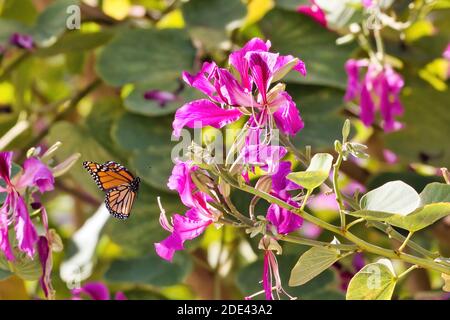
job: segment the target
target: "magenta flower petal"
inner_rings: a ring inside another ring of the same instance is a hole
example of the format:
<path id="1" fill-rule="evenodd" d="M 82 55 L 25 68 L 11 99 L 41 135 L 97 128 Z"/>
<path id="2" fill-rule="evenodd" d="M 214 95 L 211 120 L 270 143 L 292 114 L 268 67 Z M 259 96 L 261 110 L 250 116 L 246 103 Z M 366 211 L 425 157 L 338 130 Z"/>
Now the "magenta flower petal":
<path id="1" fill-rule="evenodd" d="M 264 254 L 263 271 L 263 286 L 266 300 L 273 300 L 272 289 L 272 280 L 270 266 L 270 259 L 269 255 L 274 253 L 270 252 L 272 251 L 266 250 Z"/>
<path id="2" fill-rule="evenodd" d="M 177 233 L 173 233 L 170 235 L 165 239 L 158 243 L 154 243 L 156 253 L 163 259 L 172 262 L 175 251 L 184 249 L 183 244 L 183 242 Z"/>
<path id="3" fill-rule="evenodd" d="M 10 207 L 11 196 L 8 194 L 5 200 L 5 201 L 0 209 L 0 249 L 4 254 L 6 258 L 10 261 L 14 260 L 14 256 L 12 250 L 9 240 L 8 233 L 8 214 Z"/>
<path id="4" fill-rule="evenodd" d="M 284 147 L 280 146 L 274 146 L 259 144 L 261 145 L 248 145 L 243 148 L 241 152 L 243 162 L 250 165 L 259 166 L 270 174 L 272 174 L 278 170 L 279 163 L 282 158 L 286 155 L 287 151 Z"/>
<path id="5" fill-rule="evenodd" d="M 115 298 L 113 299 L 121 301 L 122 300 L 128 300 L 124 293 L 120 291 L 115 294 Z"/>
<path id="6" fill-rule="evenodd" d="M 189 207 L 193 207 L 195 205 L 192 197 L 192 193 L 195 189 L 195 185 L 190 177 L 190 173 L 197 170 L 198 166 L 190 166 L 189 163 L 183 162 L 179 162 L 173 167 L 171 176 L 169 178 L 168 184 L 169 189 L 174 190 L 178 192 L 183 203 L 184 204 Z"/>
<path id="7" fill-rule="evenodd" d="M 345 101 L 349 101 L 356 98 L 359 94 L 360 89 L 359 76 L 359 72 L 360 66 L 358 65 L 358 61 L 353 59 L 351 59 L 346 62 L 345 67 L 347 74 L 348 79 L 347 83 L 347 87 L 345 97 L 344 96 Z"/>
<path id="8" fill-rule="evenodd" d="M 362 0 L 362 3 L 365 8 L 370 8 L 372 6 L 373 2 L 373 0 Z"/>
<path id="9" fill-rule="evenodd" d="M 23 167 L 24 170 L 17 183 L 16 184 L 16 188 L 20 189 L 21 188 L 36 186 L 39 190 L 42 193 L 53 190 L 54 186 L 54 178 L 52 173 L 50 169 L 37 158 L 32 157 L 25 160 Z"/>
<path id="10" fill-rule="evenodd" d="M 144 93 L 144 99 L 148 100 L 155 101 L 158 103 L 161 108 L 167 105 L 167 103 L 173 102 L 177 100 L 177 95 L 171 92 L 159 90 L 151 90 Z"/>
<path id="11" fill-rule="evenodd" d="M 197 89 L 202 92 L 215 101 L 220 102 L 216 95 L 216 89 L 211 81 L 213 78 L 213 74 L 217 66 L 214 62 L 204 62 L 200 71 L 196 75 L 192 75 L 187 72 L 183 72 L 183 79 L 188 85 Z"/>
<path id="12" fill-rule="evenodd" d="M 41 263 L 42 269 L 42 273 L 41 277 L 39 281 L 42 288 L 47 299 L 52 299 L 54 292 L 51 281 L 52 261 L 52 254 L 50 246 L 48 240 L 45 236 L 40 236 L 37 245 L 39 257 Z"/>
<path id="13" fill-rule="evenodd" d="M 10 43 L 16 47 L 24 49 L 29 50 L 33 49 L 34 45 L 34 41 L 32 36 L 25 34 L 15 33 L 11 35 L 10 39 Z"/>
<path id="14" fill-rule="evenodd" d="M 287 161 L 283 161 L 279 163 L 278 169 L 272 176 L 272 190 L 275 194 L 279 194 L 280 192 L 300 189 L 301 187 L 295 183 L 290 180 L 286 178 L 288 174 L 292 172 L 291 169 L 291 162 Z"/>
<path id="15" fill-rule="evenodd" d="M 222 98 L 228 105 L 233 106 L 251 107 L 257 104 L 253 100 L 251 93 L 248 89 L 244 89 L 233 76 L 228 70 L 221 68 L 216 69 L 217 76 L 216 87 L 217 91 Z"/>
<path id="16" fill-rule="evenodd" d="M 450 60 L 450 43 L 449 43 L 443 53 L 443 57 L 448 60 Z"/>
<path id="17" fill-rule="evenodd" d="M 366 84 L 363 84 L 361 91 L 361 99 L 360 97 L 361 112 L 360 117 L 365 126 L 369 126 L 374 122 L 375 118 L 375 106 L 370 93 L 369 89 L 368 89 Z"/>
<path id="18" fill-rule="evenodd" d="M 285 55 L 287 56 L 279 55 L 277 59 L 276 63 L 274 67 L 274 76 L 276 79 L 276 73 L 281 70 L 288 64 L 292 62 L 295 58 L 291 55 Z M 296 64 L 292 67 L 292 69 L 300 73 L 301 75 L 306 76 L 307 73 L 305 64 L 302 60 L 298 60 Z M 285 74 L 291 70 L 283 70 Z"/>
<path id="19" fill-rule="evenodd" d="M 271 46 L 269 41 L 265 42 L 258 38 L 253 38 L 245 44 L 242 48 L 231 53 L 229 57 L 229 63 L 238 71 L 240 75 L 241 84 L 245 89 L 251 90 L 252 86 L 252 82 L 249 76 L 249 65 L 247 59 L 244 58 L 248 52 L 255 51 L 260 51 L 267 52 Z"/>
<path id="20" fill-rule="evenodd" d="M 200 99 L 187 103 L 177 110 L 173 124 L 173 136 L 180 137 L 182 127 L 190 127 L 188 128 L 211 126 L 215 128 L 220 128 L 239 119 L 242 114 L 238 109 L 222 109 L 212 102 L 205 99 Z"/>
<path id="21" fill-rule="evenodd" d="M 327 27 L 327 23 L 326 16 L 323 10 L 316 4 L 314 0 L 309 1 L 312 4 L 308 5 L 301 5 L 297 8 L 297 12 L 306 15 L 310 17 L 322 26 Z"/>
<path id="22" fill-rule="evenodd" d="M 74 296 L 79 298 L 81 294 L 85 294 L 89 296 L 92 300 L 110 300 L 110 294 L 108 289 L 107 286 L 100 282 L 90 282 L 81 287 L 82 288 L 72 290 L 72 293 Z"/>
<path id="23" fill-rule="evenodd" d="M 356 252 L 352 260 L 352 265 L 356 272 L 360 271 L 365 265 L 365 261 L 363 253 L 359 252 Z"/>
<path id="24" fill-rule="evenodd" d="M 158 243 L 155 243 L 155 250 L 160 257 L 168 261 L 172 261 L 174 253 L 179 250 L 184 250 L 183 242 L 187 240 L 191 240 L 197 237 L 212 223 L 212 219 L 202 216 L 197 211 L 197 209 L 191 209 L 186 214 L 186 216 L 175 214 L 173 218 L 173 230 L 172 234 L 162 241 Z M 200 220 L 194 220 L 190 218 L 197 218 Z"/>
<path id="25" fill-rule="evenodd" d="M 189 210 L 186 214 L 186 216 L 178 215 L 174 215 L 173 220 L 174 229 L 174 233 L 177 233 L 181 240 L 183 241 L 187 240 L 191 240 L 197 237 L 204 232 L 205 229 L 212 223 L 212 219 L 209 217 L 200 216 L 196 208 Z M 188 217 L 197 217 L 199 220 L 193 220 Z"/>
<path id="26" fill-rule="evenodd" d="M 13 195 L 15 218 L 15 225 L 16 237 L 18 242 L 18 246 L 21 251 L 26 253 L 30 258 L 33 258 L 35 251 L 35 245 L 38 239 L 38 236 L 35 228 L 31 220 L 25 203 L 22 197 L 16 192 Z"/>
<path id="27" fill-rule="evenodd" d="M 291 232 L 295 231 L 301 227 L 303 220 L 302 218 L 294 213 L 289 211 L 286 209 L 282 208 L 275 204 L 271 204 L 269 208 L 266 216 L 267 220 L 271 222 L 272 225 L 276 227 L 277 232 L 280 234 L 287 234 Z"/>
<path id="28" fill-rule="evenodd" d="M 248 60 L 250 72 L 253 80 L 258 90 L 262 97 L 262 104 L 267 104 L 267 92 L 273 77 L 273 71 L 275 67 L 279 55 L 274 53 L 266 52 L 262 52 L 248 52 L 246 55 L 246 59 Z"/>
<path id="29" fill-rule="evenodd" d="M 284 133 L 288 135 L 293 136 L 305 126 L 302 120 L 298 109 L 290 96 L 287 92 L 281 92 L 277 100 L 278 108 L 273 114 L 275 122 L 278 128 Z"/>
<path id="30" fill-rule="evenodd" d="M 10 176 L 11 172 L 12 160 L 13 153 L 11 152 L 0 152 L 0 177 L 8 184 L 10 184 Z"/>

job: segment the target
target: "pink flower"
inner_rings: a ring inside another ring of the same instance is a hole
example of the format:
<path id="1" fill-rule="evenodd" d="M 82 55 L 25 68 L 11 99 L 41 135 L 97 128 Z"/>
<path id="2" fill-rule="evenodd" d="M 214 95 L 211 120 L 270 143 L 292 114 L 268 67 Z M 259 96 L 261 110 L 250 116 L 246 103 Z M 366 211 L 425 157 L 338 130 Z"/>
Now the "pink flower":
<path id="1" fill-rule="evenodd" d="M 168 185 L 170 189 L 178 191 L 184 204 L 190 208 L 184 215 L 175 214 L 169 222 L 162 207 L 160 221 L 162 227 L 171 233 L 167 238 L 158 243 L 155 243 L 155 249 L 158 255 L 165 260 L 172 261 L 174 253 L 179 250 L 184 250 L 184 241 L 194 239 L 204 232 L 205 229 L 212 223 L 217 220 L 217 214 L 214 208 L 208 204 L 209 198 L 207 195 L 197 190 L 190 176 L 192 172 L 198 170 L 197 166 L 192 166 L 188 163 L 184 162 L 178 162 L 173 169 Z"/>
<path id="2" fill-rule="evenodd" d="M 275 240 L 269 237 L 265 236 L 260 240 L 259 248 L 264 250 L 263 273 L 263 280 L 262 278 L 264 292 L 266 300 L 274 300 L 273 292 L 275 292 L 278 299 L 280 299 L 280 293 L 283 293 L 291 299 L 295 299 L 286 292 L 282 286 L 281 276 L 280 276 L 278 264 L 274 251 L 276 251 L 279 255 L 281 252 L 281 248 Z M 260 293 L 257 293 L 247 298 L 251 298 Z"/>
<path id="3" fill-rule="evenodd" d="M 266 216 L 266 218 L 270 223 L 267 228 L 274 228 L 278 234 L 287 234 L 297 230 L 302 226 L 303 220 L 300 216 L 290 211 L 275 204 L 271 204 L 268 209 Z M 277 171 L 271 174 L 272 183 L 272 187 L 270 191 L 271 194 L 283 200 L 296 207 L 298 206 L 296 202 L 291 199 L 291 196 L 288 191 L 301 189 L 302 188 L 285 177 L 291 172 L 291 163 L 287 161 L 281 161 L 277 167 Z"/>
<path id="4" fill-rule="evenodd" d="M 100 282 L 90 282 L 78 289 L 72 289 L 72 300 L 83 300 L 82 295 L 86 296 L 92 300 L 111 300 L 110 294 L 109 290 L 106 285 Z M 127 300 L 126 296 L 121 292 L 117 292 L 113 300 Z"/>
<path id="5" fill-rule="evenodd" d="M 385 131 L 391 131 L 400 129 L 403 126 L 395 120 L 395 117 L 403 114 L 404 109 L 400 101 L 400 92 L 404 85 L 403 78 L 388 65 L 381 66 L 374 63 L 370 63 L 366 60 L 359 60 L 349 59 L 345 66 L 348 77 L 347 89 L 344 100 L 348 101 L 359 98 L 361 111 L 360 116 L 363 123 L 367 126 L 371 126 L 375 121 L 375 112 L 379 111 L 383 120 L 382 125 Z M 367 68 L 365 75 L 361 77 L 360 73 L 363 68 Z"/>
<path id="6" fill-rule="evenodd" d="M 327 23 L 326 16 L 324 12 L 317 4 L 315 0 L 309 0 L 310 4 L 308 5 L 301 5 L 297 8 L 297 12 L 308 16 L 324 27 L 327 27 Z"/>
<path id="7" fill-rule="evenodd" d="M 0 193 L 7 193 L 6 198 L 0 210 L 0 247 L 9 261 L 14 259 L 8 237 L 8 226 L 14 223 L 16 237 L 18 244 L 18 248 L 32 259 L 35 253 L 35 245 L 38 239 L 36 230 L 30 218 L 27 206 L 19 191 L 28 187 L 32 188 L 36 187 L 40 192 L 44 192 L 53 189 L 54 178 L 50 170 L 36 158 L 30 158 L 25 161 L 23 171 L 19 176 L 12 181 L 11 173 L 12 159 L 13 152 L 0 152 L 0 178 L 4 181 L 4 186 L 0 186 Z"/>
<path id="8" fill-rule="evenodd" d="M 270 42 L 265 42 L 255 37 L 247 43 L 243 48 L 230 54 L 229 63 L 239 74 L 239 80 L 235 78 L 229 70 L 219 67 L 213 62 L 205 62 L 199 72 L 194 75 L 184 72 L 182 77 L 186 83 L 204 93 L 208 98 L 189 102 L 177 110 L 173 124 L 173 134 L 179 138 L 183 126 L 191 128 L 209 126 L 220 128 L 241 118 L 244 114 L 251 115 L 249 123 L 255 123 L 259 126 L 267 125 L 272 120 L 276 123 L 280 130 L 289 135 L 293 135 L 303 128 L 303 123 L 295 104 L 290 96 L 284 91 L 284 87 L 279 85 L 271 88 L 271 84 L 279 80 L 292 69 L 306 76 L 306 70 L 303 62 L 291 56 L 285 56 L 269 52 Z"/>

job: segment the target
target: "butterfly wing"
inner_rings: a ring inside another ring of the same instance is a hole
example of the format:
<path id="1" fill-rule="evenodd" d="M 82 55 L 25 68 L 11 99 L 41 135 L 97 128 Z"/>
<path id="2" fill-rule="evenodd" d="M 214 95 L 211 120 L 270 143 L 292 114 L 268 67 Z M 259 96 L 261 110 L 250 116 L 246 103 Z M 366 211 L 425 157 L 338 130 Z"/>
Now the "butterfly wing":
<path id="1" fill-rule="evenodd" d="M 130 184 L 134 180 L 134 176 L 123 166 L 113 161 L 110 161 L 103 164 L 99 164 L 91 161 L 87 161 L 83 163 L 83 165 L 91 175 L 98 186 L 101 190 L 106 191 L 112 189 L 121 185 Z"/>
<path id="2" fill-rule="evenodd" d="M 134 201 L 136 197 L 137 189 L 132 186 L 134 185 L 121 185 L 119 186 L 107 191 L 105 199 L 105 203 L 107 208 L 112 215 L 117 218 L 122 219 L 126 219 L 129 217 Z"/>

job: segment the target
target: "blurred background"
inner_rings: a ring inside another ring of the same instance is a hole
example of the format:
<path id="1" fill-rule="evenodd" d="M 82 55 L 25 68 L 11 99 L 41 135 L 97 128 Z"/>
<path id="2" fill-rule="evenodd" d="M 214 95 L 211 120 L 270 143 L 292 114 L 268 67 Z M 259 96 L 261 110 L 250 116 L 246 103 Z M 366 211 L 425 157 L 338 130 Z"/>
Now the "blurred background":
<path id="1" fill-rule="evenodd" d="M 442 54 L 450 40 L 450 1 L 383 1 L 383 10 L 393 18 L 410 24 L 402 32 L 385 27 L 381 34 L 391 63 L 406 80 L 400 97 L 406 111 L 398 120 L 404 124 L 404 129 L 386 134 L 379 126 L 365 127 L 359 119 L 357 106 L 343 101 L 347 80 L 344 66 L 347 59 L 366 57 L 357 42 L 343 39 L 354 22 L 361 23 L 367 16 L 360 1 L 341 0 L 312 2 L 304 0 L 84 0 L 0 0 L 0 149 L 15 150 L 17 161 L 24 158 L 28 149 L 35 146 L 47 147 L 58 141 L 63 142 L 55 158 L 62 160 L 77 152 L 82 156 L 68 173 L 56 180 L 56 189 L 43 199 L 50 217 L 50 224 L 62 238 L 64 249 L 55 255 L 52 277 L 57 299 L 72 299 L 71 289 L 87 283 L 100 282 L 108 287 L 111 296 L 120 291 L 129 299 L 241 299 L 261 289 L 262 262 L 258 258 L 257 241 L 249 240 L 244 231 L 225 227 L 208 229 L 205 235 L 189 243 L 185 252 L 177 253 L 172 264 L 162 261 L 154 252 L 153 244 L 165 238 L 168 233 L 158 224 L 159 210 L 156 199 L 159 195 L 168 214 L 185 212 L 177 195 L 169 191 L 166 184 L 173 165 L 171 158 L 171 124 L 175 110 L 188 101 L 202 97 L 200 93 L 181 82 L 181 71 L 197 72 L 203 61 L 212 60 L 225 67 L 229 53 L 253 37 L 269 39 L 275 52 L 294 55 L 305 62 L 308 72 L 305 78 L 292 74 L 287 77 L 287 90 L 295 100 L 306 126 L 293 141 L 300 149 L 311 144 L 313 152 L 323 151 L 332 152 L 333 141 L 340 136 L 343 122 L 347 117 L 353 121 L 353 140 L 369 145 L 370 159 L 348 162 L 342 167 L 347 191 L 370 190 L 390 180 L 403 180 L 420 192 L 428 182 L 443 181 L 438 168 L 450 166 L 450 118 L 448 80 L 449 63 Z M 142 179 L 141 189 L 130 219 L 123 221 L 105 217 L 102 194 L 80 163 L 86 160 L 100 162 L 114 160 L 126 166 Z M 279 261 L 285 287 L 290 294 L 305 299 L 344 299 L 347 282 L 355 271 L 352 259 L 343 261 L 304 286 L 289 288 L 287 282 L 290 270 L 306 247 L 284 244 L 284 254 Z M 36 264 L 31 264 L 16 274 L 0 273 L 0 299 L 42 298 L 36 275 Z M 440 275 L 417 269 L 395 292 L 394 298 L 444 299 Z M 428 248 L 450 255 L 450 220 L 444 219 L 417 235 L 417 242 Z M 315 195 L 308 208 L 331 223 L 339 218 L 332 197 L 324 193 Z M 299 6 L 320 6 L 326 14 L 327 25 L 320 24 L 309 15 L 298 11 Z M 380 245 L 390 246 L 377 230 L 356 227 L 355 232 Z M 330 241 L 331 235 L 305 223 L 301 231 L 305 236 Z M 16 33 L 32 36 L 33 45 L 11 44 L 11 36 Z M 232 196 L 243 212 L 247 212 L 250 196 L 237 193 Z M 169 93 L 169 99 L 145 99 L 144 94 L 150 91 Z M 362 256 L 366 263 L 377 257 Z"/>

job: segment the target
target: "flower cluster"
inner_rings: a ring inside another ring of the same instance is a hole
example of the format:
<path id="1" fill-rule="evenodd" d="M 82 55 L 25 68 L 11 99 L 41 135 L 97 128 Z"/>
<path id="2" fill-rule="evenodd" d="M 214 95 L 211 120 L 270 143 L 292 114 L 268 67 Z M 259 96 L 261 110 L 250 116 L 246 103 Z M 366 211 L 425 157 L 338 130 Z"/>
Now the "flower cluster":
<path id="1" fill-rule="evenodd" d="M 403 114 L 404 109 L 400 101 L 400 93 L 404 85 L 403 78 L 388 64 L 382 65 L 370 61 L 366 59 L 357 60 L 349 59 L 345 66 L 348 77 L 347 89 L 344 100 L 349 101 L 359 98 L 360 110 L 360 117 L 365 126 L 371 126 L 375 121 L 375 117 L 376 111 L 379 111 L 383 120 L 381 125 L 385 131 L 391 131 L 400 129 L 402 125 L 394 119 L 395 117 Z M 365 73 L 361 72 L 365 69 Z"/>
<path id="2" fill-rule="evenodd" d="M 229 59 L 231 70 L 219 67 L 213 62 L 205 62 L 200 71 L 194 75 L 184 72 L 182 77 L 186 83 L 204 93 L 208 98 L 189 102 L 177 110 L 173 124 L 173 135 L 179 137 L 183 127 L 191 128 L 209 126 L 220 128 L 239 119 L 245 115 L 250 115 L 247 125 L 251 128 L 258 129 L 270 127 L 275 124 L 282 132 L 288 135 L 294 135 L 303 128 L 303 122 L 295 104 L 281 83 L 271 87 L 271 85 L 281 79 L 292 69 L 305 76 L 306 70 L 304 63 L 300 60 L 289 55 L 285 56 L 269 51 L 271 45 L 269 41 L 265 42 L 255 37 L 247 43 L 243 48 L 230 54 Z"/>
<path id="3" fill-rule="evenodd" d="M 42 275 L 40 279 L 40 283 L 46 297 L 53 297 L 53 290 L 51 284 L 50 275 L 52 267 L 52 249 L 59 239 L 55 233 L 49 228 L 47 214 L 45 209 L 40 202 L 40 195 L 54 189 L 54 177 L 51 169 L 35 156 L 31 156 L 25 160 L 22 168 L 12 164 L 13 152 L 0 152 L 0 194 L 4 196 L 4 200 L 0 210 L 0 249 L 7 260 L 14 262 L 17 257 L 17 250 L 26 254 L 29 259 L 35 259 L 37 254 L 42 267 Z M 44 230 L 43 234 L 39 234 L 31 217 L 40 217 Z M 35 211 L 30 215 L 29 207 Z"/>

